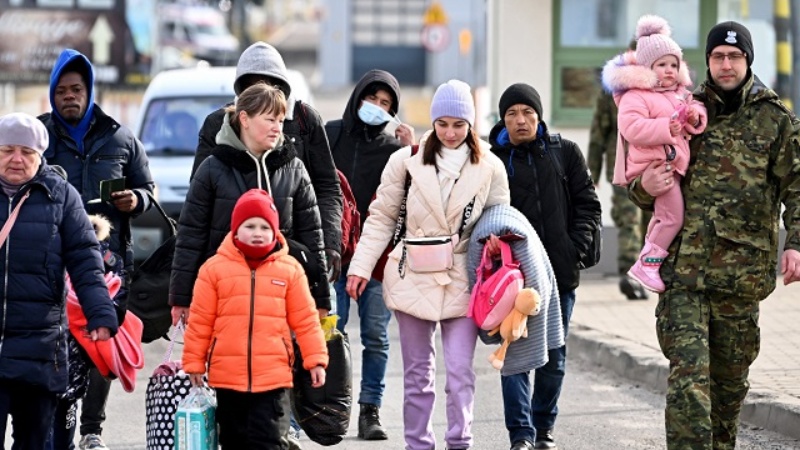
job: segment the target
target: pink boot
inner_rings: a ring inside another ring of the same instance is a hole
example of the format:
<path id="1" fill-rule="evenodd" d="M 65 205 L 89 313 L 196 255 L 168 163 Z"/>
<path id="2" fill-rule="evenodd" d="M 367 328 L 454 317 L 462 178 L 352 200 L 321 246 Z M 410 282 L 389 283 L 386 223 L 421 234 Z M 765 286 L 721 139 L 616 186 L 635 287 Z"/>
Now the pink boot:
<path id="1" fill-rule="evenodd" d="M 664 292 L 665 286 L 660 276 L 659 270 L 668 252 L 650 241 L 646 239 L 645 245 L 639 256 L 639 258 L 632 268 L 628 272 L 628 276 L 636 280 L 649 290 L 658 293 Z"/>

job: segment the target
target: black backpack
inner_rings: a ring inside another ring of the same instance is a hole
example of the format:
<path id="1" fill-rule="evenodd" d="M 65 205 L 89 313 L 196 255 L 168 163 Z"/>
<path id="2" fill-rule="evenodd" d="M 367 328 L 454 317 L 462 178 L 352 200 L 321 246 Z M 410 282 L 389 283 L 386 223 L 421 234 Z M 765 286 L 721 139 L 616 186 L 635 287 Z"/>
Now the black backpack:
<path id="1" fill-rule="evenodd" d="M 563 168 L 563 155 L 561 143 L 561 137 L 559 133 L 553 133 L 549 135 L 548 155 L 549 153 L 554 167 L 560 179 L 565 190 L 567 201 L 569 206 L 570 216 L 572 212 L 569 185 L 569 179 L 565 174 Z M 601 258 L 602 242 L 602 224 L 600 221 L 593 231 L 590 246 L 586 254 L 579 259 L 579 263 L 580 269 L 586 269 L 594 266 L 598 264 Z"/>
<path id="2" fill-rule="evenodd" d="M 128 296 L 128 309 L 142 321 L 143 325 L 142 342 L 147 343 L 154 341 L 162 337 L 166 337 L 172 323 L 171 310 L 169 303 L 169 292 L 170 278 L 176 240 L 176 225 L 174 219 L 170 218 L 154 197 L 148 192 L 150 200 L 163 218 L 167 221 L 170 232 L 168 239 L 164 242 L 141 264 L 132 272 Z"/>

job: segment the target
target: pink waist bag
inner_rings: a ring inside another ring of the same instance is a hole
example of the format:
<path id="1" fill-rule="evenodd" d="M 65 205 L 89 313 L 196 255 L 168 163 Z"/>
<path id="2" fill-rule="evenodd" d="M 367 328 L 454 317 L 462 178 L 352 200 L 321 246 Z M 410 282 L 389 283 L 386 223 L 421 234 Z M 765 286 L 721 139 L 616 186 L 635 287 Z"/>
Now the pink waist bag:
<path id="1" fill-rule="evenodd" d="M 524 277 L 519 268 L 519 263 L 514 261 L 510 245 L 504 241 L 500 241 L 501 259 L 499 266 L 488 253 L 487 246 L 484 246 L 480 263 L 476 270 L 476 283 L 472 290 L 467 316 L 472 318 L 479 327 L 484 330 L 492 330 L 498 327 L 514 308 L 517 295 L 524 286 Z"/>

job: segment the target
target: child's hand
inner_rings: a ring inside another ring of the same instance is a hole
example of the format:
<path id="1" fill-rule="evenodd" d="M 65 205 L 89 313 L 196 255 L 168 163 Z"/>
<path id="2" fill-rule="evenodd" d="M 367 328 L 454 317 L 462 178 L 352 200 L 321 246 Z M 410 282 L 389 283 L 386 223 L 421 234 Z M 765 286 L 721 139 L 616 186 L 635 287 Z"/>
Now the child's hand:
<path id="1" fill-rule="evenodd" d="M 204 386 L 204 373 L 190 373 L 189 376 L 192 386 L 196 387 L 200 387 Z"/>
<path id="2" fill-rule="evenodd" d="M 670 132 L 672 136 L 676 136 L 680 134 L 682 127 L 681 122 L 676 119 L 671 119 L 669 123 Z"/>
<path id="3" fill-rule="evenodd" d="M 312 383 L 312 387 L 317 388 L 321 387 L 325 384 L 326 378 L 326 373 L 325 369 L 321 366 L 316 366 L 310 370 L 311 379 Z"/>
<path id="4" fill-rule="evenodd" d="M 687 108 L 687 123 L 694 127 L 698 127 L 700 118 L 699 113 L 695 108 Z"/>

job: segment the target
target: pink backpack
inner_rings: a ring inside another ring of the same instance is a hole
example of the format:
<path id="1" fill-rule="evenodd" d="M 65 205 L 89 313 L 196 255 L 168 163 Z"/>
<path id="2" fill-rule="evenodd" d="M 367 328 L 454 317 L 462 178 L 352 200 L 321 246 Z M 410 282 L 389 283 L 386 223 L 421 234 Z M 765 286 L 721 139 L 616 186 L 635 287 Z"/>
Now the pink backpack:
<path id="1" fill-rule="evenodd" d="M 479 327 L 484 330 L 493 330 L 503 321 L 514 308 L 516 297 L 519 292 L 524 286 L 524 277 L 519 268 L 519 263 L 513 260 L 512 252 L 509 243 L 500 240 L 501 256 L 501 265 L 495 269 L 494 262 L 488 253 L 487 246 L 484 245 L 481 261 L 476 271 L 476 282 L 471 294 L 470 303 L 467 316 L 472 318 Z"/>

